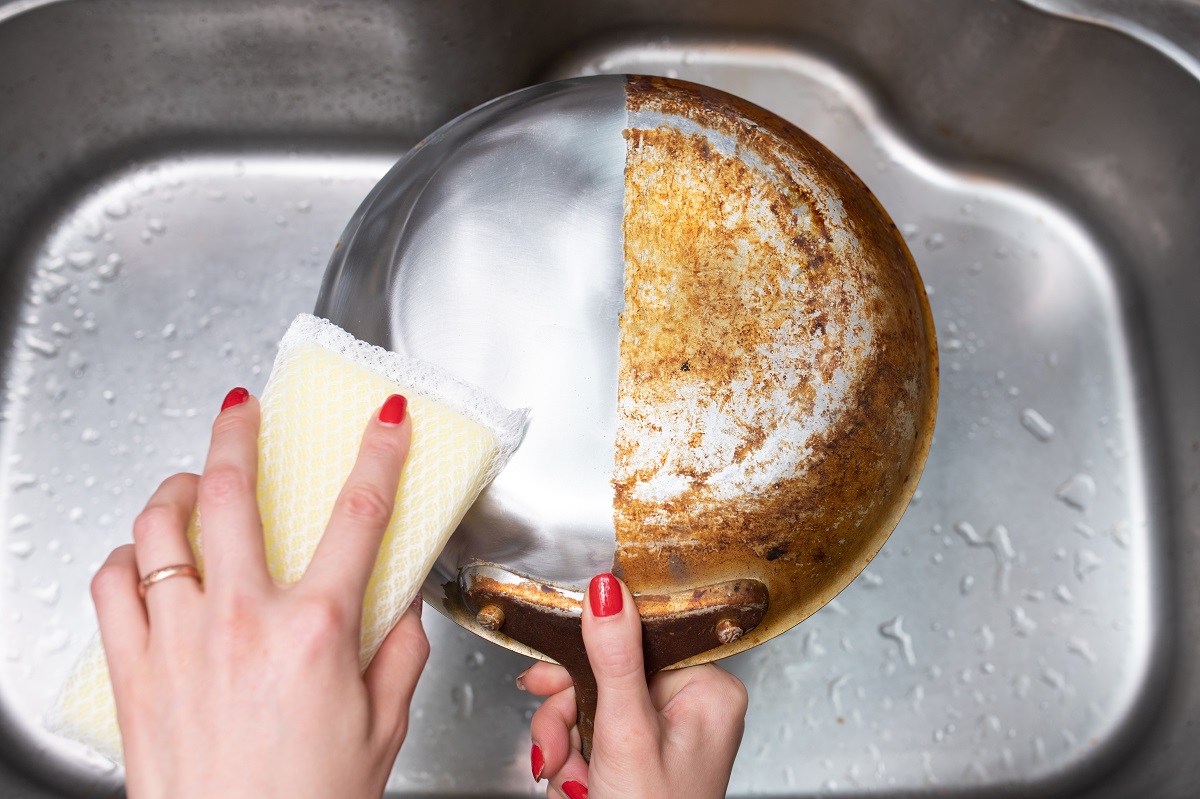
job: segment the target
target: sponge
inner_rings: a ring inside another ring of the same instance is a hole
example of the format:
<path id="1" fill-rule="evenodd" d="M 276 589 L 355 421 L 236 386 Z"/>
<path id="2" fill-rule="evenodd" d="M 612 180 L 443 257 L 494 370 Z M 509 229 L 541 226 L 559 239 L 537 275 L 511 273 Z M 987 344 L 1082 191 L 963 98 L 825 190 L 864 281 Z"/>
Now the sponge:
<path id="1" fill-rule="evenodd" d="M 274 578 L 287 584 L 301 579 L 330 517 L 332 506 L 354 462 L 364 427 L 372 412 L 393 392 L 408 397 L 413 441 L 398 489 L 395 507 L 367 588 L 363 611 L 360 662 L 365 670 L 388 632 L 408 607 L 444 545 L 483 488 L 499 473 L 522 440 L 528 412 L 508 410 L 476 388 L 427 363 L 395 354 L 358 340 L 326 320 L 300 314 L 285 335 L 263 395 L 257 497 L 262 518 L 268 567 Z M 90 746 L 116 762 L 122 762 L 121 741 L 103 648 L 97 636 L 74 668 L 46 722 L 53 731 Z M 188 533 L 203 572 L 202 522 L 197 518 Z"/>

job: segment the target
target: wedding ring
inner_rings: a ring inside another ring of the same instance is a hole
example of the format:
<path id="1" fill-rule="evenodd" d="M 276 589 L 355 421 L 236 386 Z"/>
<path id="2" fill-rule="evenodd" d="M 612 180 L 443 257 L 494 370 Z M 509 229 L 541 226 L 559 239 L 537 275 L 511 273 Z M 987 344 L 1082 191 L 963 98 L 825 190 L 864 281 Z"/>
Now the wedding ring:
<path id="1" fill-rule="evenodd" d="M 149 588 L 158 582 L 175 577 L 182 576 L 193 578 L 200 582 L 202 581 L 201 574 L 195 566 L 188 564 L 176 564 L 154 570 L 141 579 L 139 586 L 139 596 L 144 599 Z"/>

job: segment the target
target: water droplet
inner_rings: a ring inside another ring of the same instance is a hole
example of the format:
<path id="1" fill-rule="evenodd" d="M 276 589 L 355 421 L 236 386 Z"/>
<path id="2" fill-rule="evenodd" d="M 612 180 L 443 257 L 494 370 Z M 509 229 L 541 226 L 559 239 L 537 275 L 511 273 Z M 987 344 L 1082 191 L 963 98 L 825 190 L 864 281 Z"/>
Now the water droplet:
<path id="1" fill-rule="evenodd" d="M 911 666 L 917 664 L 911 635 L 903 630 L 903 616 L 897 616 L 880 626 L 879 631 L 881 635 L 896 642 L 906 662 Z"/>
<path id="2" fill-rule="evenodd" d="M 1052 668 L 1047 667 L 1043 670 L 1042 679 L 1046 684 L 1060 691 L 1064 689 L 1067 684 L 1066 679 L 1063 674 Z"/>
<path id="3" fill-rule="evenodd" d="M 11 532 L 19 532 L 28 529 L 32 526 L 33 522 L 31 518 L 24 514 L 16 514 L 10 518 L 8 530 Z"/>
<path id="4" fill-rule="evenodd" d="M 990 650 L 993 646 L 995 641 L 995 635 L 988 625 L 981 626 L 978 632 L 978 639 L 981 652 Z"/>
<path id="5" fill-rule="evenodd" d="M 25 559 L 33 552 L 35 548 L 31 541 L 20 540 L 9 542 L 7 547 L 8 551 L 17 558 Z"/>
<path id="6" fill-rule="evenodd" d="M 470 719 L 473 715 L 475 699 L 475 694 L 473 686 L 470 682 L 466 682 L 452 689 L 451 697 L 457 708 L 459 714 L 462 719 Z"/>
<path id="7" fill-rule="evenodd" d="M 95 253 L 89 250 L 72 251 L 66 255 L 66 260 L 71 266 L 77 270 L 84 270 L 91 266 L 95 260 Z"/>
<path id="8" fill-rule="evenodd" d="M 985 547 L 992 550 L 996 564 L 995 579 L 995 588 L 998 593 L 1004 594 L 1008 593 L 1012 566 L 1016 556 L 1007 528 L 1002 525 L 995 525 L 982 537 L 969 522 L 959 521 L 954 526 L 955 531 L 972 547 Z"/>
<path id="9" fill-rule="evenodd" d="M 1068 641 L 1068 651 L 1081 657 L 1089 663 L 1097 663 L 1097 657 L 1087 641 L 1083 638 L 1072 636 Z"/>
<path id="10" fill-rule="evenodd" d="M 1057 599 L 1065 604 L 1072 604 L 1074 600 L 1074 596 L 1068 587 L 1061 584 L 1055 588 L 1054 595 Z"/>
<path id="11" fill-rule="evenodd" d="M 1051 440 L 1054 434 L 1054 428 L 1052 424 L 1045 419 L 1042 415 L 1032 408 L 1026 408 L 1021 412 L 1020 419 L 1021 423 L 1034 437 L 1043 442 L 1047 442 Z"/>
<path id="12" fill-rule="evenodd" d="M 147 227 L 152 233 L 160 235 L 166 232 L 167 228 L 166 224 L 162 219 L 155 217 L 150 217 L 147 221 Z"/>
<path id="13" fill-rule="evenodd" d="M 1024 699 L 1028 697 L 1029 692 L 1031 685 L 1031 679 L 1028 675 L 1020 674 L 1014 680 L 1013 684 L 1014 694 L 1020 699 Z"/>
<path id="14" fill-rule="evenodd" d="M 1102 562 L 1100 558 L 1093 552 L 1087 549 L 1082 549 L 1075 552 L 1074 572 L 1077 578 L 1082 582 L 1090 574 L 1099 568 Z"/>
<path id="15" fill-rule="evenodd" d="M 960 581 L 960 594 L 964 596 L 968 595 L 972 590 L 976 579 L 971 575 L 964 575 Z"/>
<path id="16" fill-rule="evenodd" d="M 44 586 L 32 589 L 32 592 L 37 599 L 46 605 L 53 606 L 58 602 L 60 595 L 60 585 L 58 581 L 53 581 Z"/>
<path id="17" fill-rule="evenodd" d="M 1056 498 L 1079 511 L 1086 512 L 1096 493 L 1096 483 L 1090 475 L 1079 473 L 1073 475 L 1058 488 L 1055 493 Z"/>
<path id="18" fill-rule="evenodd" d="M 71 522 L 76 523 L 80 522 L 83 518 L 84 512 L 81 507 L 75 506 L 69 512 L 68 517 Z"/>
<path id="19" fill-rule="evenodd" d="M 1038 624 L 1031 618 L 1030 618 L 1022 607 L 1018 606 L 1011 609 L 1011 617 L 1013 629 L 1016 634 L 1023 637 L 1027 637 L 1036 631 Z"/>
<path id="20" fill-rule="evenodd" d="M 50 358 L 55 357 L 59 351 L 59 345 L 36 335 L 32 331 L 25 334 L 25 344 L 32 350 L 45 357 Z"/>
<path id="21" fill-rule="evenodd" d="M 943 249 L 946 243 L 945 236 L 939 232 L 935 232 L 926 237 L 924 242 L 927 249 L 931 251 L 935 251 Z"/>
<path id="22" fill-rule="evenodd" d="M 101 439 L 101 433 L 93 428 L 88 427 L 83 430 L 80 435 L 80 440 L 86 444 L 95 444 Z"/>
<path id="23" fill-rule="evenodd" d="M 919 226 L 914 223 L 902 223 L 899 228 L 905 239 L 910 241 L 916 237 L 919 233 Z"/>
<path id="24" fill-rule="evenodd" d="M 828 695 L 834 712 L 836 716 L 840 717 L 844 716 L 841 695 L 843 689 L 850 679 L 850 675 L 845 673 L 832 680 L 828 687 Z"/>
<path id="25" fill-rule="evenodd" d="M 925 691 L 922 685 L 919 684 L 912 687 L 907 696 L 914 711 L 920 712 L 922 704 L 925 698 Z"/>
<path id="26" fill-rule="evenodd" d="M 120 271 L 122 260 L 120 256 L 115 253 L 111 253 L 100 265 L 97 270 L 98 276 L 102 279 L 110 282 L 116 279 Z"/>
<path id="27" fill-rule="evenodd" d="M 818 632 L 812 629 L 805 637 L 803 647 L 804 655 L 807 660 L 814 660 L 826 654 L 826 649 L 818 642 Z"/>
<path id="28" fill-rule="evenodd" d="M 115 393 L 111 390 L 106 389 L 102 393 L 102 398 L 110 404 L 114 402 L 115 398 Z"/>
<path id="29" fill-rule="evenodd" d="M 173 323 L 167 323 L 161 331 L 162 338 L 167 339 L 173 338 L 177 330 L 177 326 Z"/>
<path id="30" fill-rule="evenodd" d="M 124 218 L 131 212 L 131 208 L 127 201 L 120 198 L 116 198 L 107 202 L 104 208 L 104 213 L 111 218 L 116 219 Z"/>
<path id="31" fill-rule="evenodd" d="M 485 663 L 485 657 L 483 653 L 479 651 L 473 651 L 467 655 L 465 659 L 466 667 L 471 670 L 477 670 Z"/>
<path id="32" fill-rule="evenodd" d="M 302 213 L 306 213 L 310 211 L 312 207 L 312 203 L 307 200 L 300 200 L 296 205 L 296 210 Z"/>
<path id="33" fill-rule="evenodd" d="M 884 581 L 882 576 L 868 570 L 864 570 L 860 575 L 865 585 L 872 587 L 877 587 L 882 585 Z"/>
<path id="34" fill-rule="evenodd" d="M 219 189 L 210 189 L 206 191 L 205 196 L 210 200 L 218 202 L 223 201 L 226 196 L 226 191 Z"/>
<path id="35" fill-rule="evenodd" d="M 15 491 L 34 486 L 37 482 L 37 475 L 30 473 L 13 472 L 10 478 L 10 487 Z"/>
<path id="36" fill-rule="evenodd" d="M 43 657 L 63 651 L 67 646 L 70 640 L 70 637 L 67 631 L 62 629 L 57 629 L 45 635 L 37 641 L 35 646 L 36 652 L 39 657 Z"/>

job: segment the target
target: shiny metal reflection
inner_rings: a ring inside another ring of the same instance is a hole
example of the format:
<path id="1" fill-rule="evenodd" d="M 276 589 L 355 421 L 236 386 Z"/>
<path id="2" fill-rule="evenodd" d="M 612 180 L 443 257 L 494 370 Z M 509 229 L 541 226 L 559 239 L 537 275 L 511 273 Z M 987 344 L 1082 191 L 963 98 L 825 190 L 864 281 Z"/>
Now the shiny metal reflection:
<path id="1" fill-rule="evenodd" d="M 606 76 L 535 86 L 498 99 L 461 116 L 430 136 L 387 174 L 351 220 L 328 269 L 315 311 L 363 339 L 440 364 L 488 391 L 510 407 L 534 407 L 525 443 L 508 466 L 476 504 L 439 559 L 425 589 L 432 600 L 466 563 L 491 560 L 559 584 L 583 586 L 592 575 L 612 567 L 614 547 L 611 482 L 617 379 L 617 319 L 622 309 L 624 268 L 621 246 L 626 111 L 623 77 Z"/>

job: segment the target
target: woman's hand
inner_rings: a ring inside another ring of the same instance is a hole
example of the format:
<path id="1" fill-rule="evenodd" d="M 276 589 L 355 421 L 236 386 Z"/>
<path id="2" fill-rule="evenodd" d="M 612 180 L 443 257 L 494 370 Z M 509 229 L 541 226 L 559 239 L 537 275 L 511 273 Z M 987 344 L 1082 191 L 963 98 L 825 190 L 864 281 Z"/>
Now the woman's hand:
<path id="1" fill-rule="evenodd" d="M 212 441 L 203 476 L 179 474 L 162 483 L 134 524 L 134 544 L 117 548 L 94 578 L 92 588 L 113 684 L 126 758 L 128 795 L 132 797 L 379 797 L 406 733 L 410 700 L 430 649 L 420 621 L 420 597 L 391 632 L 364 675 L 358 664 L 363 595 L 390 515 L 411 432 L 403 397 L 393 396 L 368 423 L 356 463 L 338 499 L 325 534 L 303 579 L 293 585 L 278 585 L 267 572 L 256 491 L 259 404 L 242 389 L 231 391 L 213 426 Z M 203 523 L 204 581 L 181 575 L 149 585 L 143 602 L 139 597 L 139 580 L 157 569 L 194 562 L 185 531 L 198 500 Z"/>
<path id="2" fill-rule="evenodd" d="M 535 779 L 548 778 L 547 796 L 553 799 L 720 799 L 725 793 L 744 727 L 747 699 L 746 689 L 736 677 L 711 664 L 657 673 L 647 685 L 644 673 L 641 622 L 628 589 L 609 573 L 592 579 L 583 613 L 583 639 L 599 690 L 590 764 L 583 759 L 576 724 L 576 705 L 570 678 L 562 667 L 540 662 L 518 678 L 518 685 L 532 693 L 548 697 L 532 719 L 532 768 Z"/>

